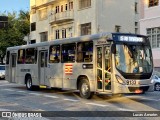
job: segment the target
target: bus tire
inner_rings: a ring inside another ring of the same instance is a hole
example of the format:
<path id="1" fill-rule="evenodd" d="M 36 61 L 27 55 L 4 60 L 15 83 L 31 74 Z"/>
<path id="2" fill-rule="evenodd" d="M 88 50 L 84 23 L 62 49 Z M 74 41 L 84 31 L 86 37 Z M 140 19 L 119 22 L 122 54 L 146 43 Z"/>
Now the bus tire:
<path id="1" fill-rule="evenodd" d="M 33 88 L 31 76 L 27 76 L 26 81 L 26 86 L 27 90 L 32 90 Z"/>
<path id="2" fill-rule="evenodd" d="M 89 99 L 93 96 L 93 94 L 90 90 L 90 86 L 88 80 L 84 79 L 80 81 L 79 86 L 80 95 L 82 98 Z"/>

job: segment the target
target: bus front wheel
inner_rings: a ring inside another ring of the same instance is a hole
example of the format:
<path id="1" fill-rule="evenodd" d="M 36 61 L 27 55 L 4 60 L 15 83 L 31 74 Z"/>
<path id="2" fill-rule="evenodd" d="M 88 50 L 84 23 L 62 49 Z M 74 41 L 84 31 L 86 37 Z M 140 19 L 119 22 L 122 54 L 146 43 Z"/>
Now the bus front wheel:
<path id="1" fill-rule="evenodd" d="M 85 80 L 81 80 L 79 84 L 79 87 L 80 95 L 82 98 L 89 99 L 93 96 L 93 94 L 90 90 L 90 86 L 88 81 L 84 79 Z"/>
<path id="2" fill-rule="evenodd" d="M 30 76 L 28 76 L 26 80 L 26 87 L 28 90 L 32 90 L 33 86 L 32 85 L 32 80 Z"/>

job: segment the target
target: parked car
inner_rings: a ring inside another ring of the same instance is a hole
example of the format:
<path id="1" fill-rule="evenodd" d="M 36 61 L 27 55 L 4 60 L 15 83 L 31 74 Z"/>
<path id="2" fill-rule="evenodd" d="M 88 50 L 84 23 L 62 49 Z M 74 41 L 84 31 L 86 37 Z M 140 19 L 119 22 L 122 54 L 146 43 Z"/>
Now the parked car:
<path id="1" fill-rule="evenodd" d="M 0 79 L 5 79 L 5 65 L 0 65 Z"/>
<path id="2" fill-rule="evenodd" d="M 160 77 L 156 75 L 153 76 L 154 84 L 154 90 L 156 91 L 160 91 Z"/>

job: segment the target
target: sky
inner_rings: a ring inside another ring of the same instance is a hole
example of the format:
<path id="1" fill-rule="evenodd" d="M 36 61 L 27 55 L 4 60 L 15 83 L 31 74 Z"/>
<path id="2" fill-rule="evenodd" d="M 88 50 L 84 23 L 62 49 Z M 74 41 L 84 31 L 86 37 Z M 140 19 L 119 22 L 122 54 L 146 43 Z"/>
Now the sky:
<path id="1" fill-rule="evenodd" d="M 15 11 L 19 12 L 17 11 L 21 10 L 26 10 L 24 11 L 29 10 L 30 5 L 29 7 L 30 0 L 0 0 L 0 13 L 4 13 L 6 11 L 10 12 Z"/>

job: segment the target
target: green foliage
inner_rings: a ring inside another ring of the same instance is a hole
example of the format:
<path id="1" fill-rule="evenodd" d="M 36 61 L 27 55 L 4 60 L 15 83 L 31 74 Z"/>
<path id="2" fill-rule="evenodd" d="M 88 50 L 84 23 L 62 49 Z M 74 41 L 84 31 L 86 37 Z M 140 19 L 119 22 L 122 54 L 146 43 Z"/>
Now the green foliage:
<path id="1" fill-rule="evenodd" d="M 1 15 L 8 16 L 8 27 L 4 29 L 0 29 L 0 55 L 1 59 L 5 57 L 7 47 L 23 45 L 24 44 L 26 44 L 26 42 L 22 40 L 25 38 L 23 37 L 29 34 L 30 29 L 29 12 L 27 11 L 23 11 L 21 10 L 17 16 L 17 13 L 15 12 L 11 13 L 7 12 L 9 13 L 4 13 Z"/>

